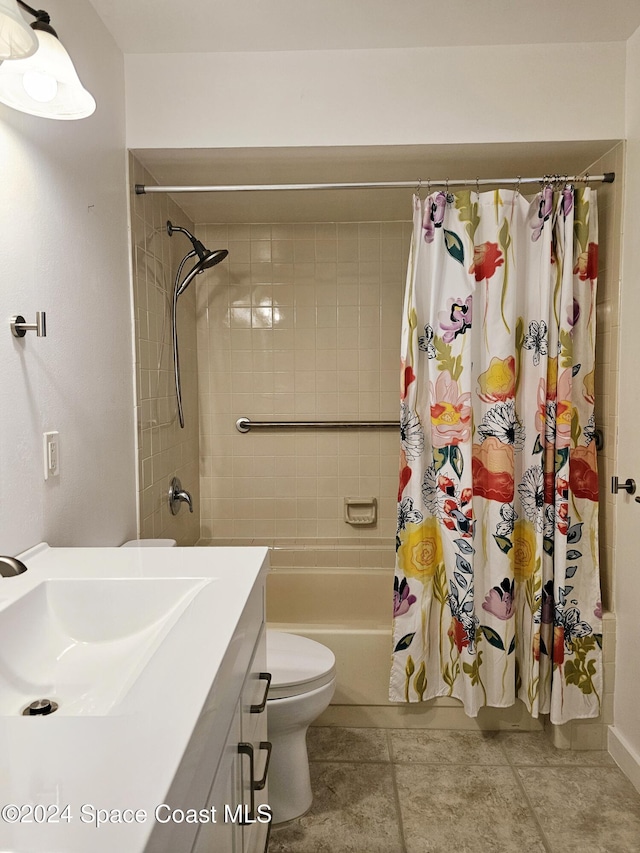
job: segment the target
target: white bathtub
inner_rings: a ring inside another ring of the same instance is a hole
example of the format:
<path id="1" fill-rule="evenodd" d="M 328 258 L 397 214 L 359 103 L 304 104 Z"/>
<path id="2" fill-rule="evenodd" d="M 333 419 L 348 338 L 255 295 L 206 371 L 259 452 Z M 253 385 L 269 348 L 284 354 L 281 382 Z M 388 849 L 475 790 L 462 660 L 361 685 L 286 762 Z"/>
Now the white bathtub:
<path id="1" fill-rule="evenodd" d="M 476 721 L 465 716 L 460 702 L 454 699 L 442 698 L 412 705 L 390 703 L 387 697 L 392 648 L 393 583 L 395 553 L 393 544 L 372 543 L 277 544 L 271 552 L 271 571 L 267 579 L 267 620 L 270 627 L 299 634 L 321 642 L 332 650 L 336 656 L 337 684 L 332 704 L 316 723 L 322 725 L 480 729 L 488 730 L 507 729 L 537 730 L 543 723 L 531 719 L 519 701 L 512 709 L 483 709 Z"/>

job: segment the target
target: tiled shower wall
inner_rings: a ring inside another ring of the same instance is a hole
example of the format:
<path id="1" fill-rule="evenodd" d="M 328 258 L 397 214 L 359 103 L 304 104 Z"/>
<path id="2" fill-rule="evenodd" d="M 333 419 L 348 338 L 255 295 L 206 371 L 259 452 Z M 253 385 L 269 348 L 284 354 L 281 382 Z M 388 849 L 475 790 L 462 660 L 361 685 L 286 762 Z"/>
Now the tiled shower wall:
<path id="1" fill-rule="evenodd" d="M 379 431 L 281 431 L 238 433 L 234 422 L 242 415 L 257 420 L 397 420 L 399 416 L 398 390 L 400 321 L 411 225 L 400 222 L 224 225 L 198 225 L 198 235 L 210 248 L 228 247 L 229 259 L 210 272 L 198 291 L 198 349 L 201 432 L 201 533 L 203 540 L 250 539 L 384 539 L 392 544 L 395 533 L 398 456 L 397 432 Z M 377 498 L 378 521 L 375 527 L 352 527 L 343 520 L 345 498 Z"/>
<path id="2" fill-rule="evenodd" d="M 181 259 L 191 247 L 184 236 L 177 234 L 170 238 L 166 229 L 167 218 L 192 231 L 193 225 L 178 206 L 164 194 L 136 195 L 132 188 L 136 183 L 150 185 L 157 183 L 134 156 L 130 154 L 131 216 L 133 287 L 135 322 L 135 368 L 139 487 L 139 534 L 141 538 L 175 538 L 180 545 L 194 545 L 199 536 L 199 435 L 195 297 L 193 284 L 181 297 L 178 306 L 181 368 L 185 415 L 185 430 L 179 428 L 175 399 L 170 328 L 172 290 L 175 272 Z M 172 476 L 177 476 L 193 497 L 193 515 L 184 504 L 177 516 L 171 516 L 168 506 L 168 489 Z"/>

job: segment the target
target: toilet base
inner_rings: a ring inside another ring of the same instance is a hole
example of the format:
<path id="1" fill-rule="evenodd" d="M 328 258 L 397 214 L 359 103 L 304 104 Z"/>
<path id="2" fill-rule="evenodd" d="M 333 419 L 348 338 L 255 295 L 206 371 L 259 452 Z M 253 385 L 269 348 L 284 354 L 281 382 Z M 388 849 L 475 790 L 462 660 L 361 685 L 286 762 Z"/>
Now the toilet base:
<path id="1" fill-rule="evenodd" d="M 280 736 L 269 736 L 273 745 L 271 762 L 269 770 L 269 803 L 271 807 L 273 823 L 277 825 L 298 818 L 311 808 L 313 797 L 311 787 L 306 738 L 307 726 L 303 729 L 292 732 L 287 732 Z"/>
<path id="2" fill-rule="evenodd" d="M 313 800 L 306 743 L 306 735 L 309 725 L 327 708 L 335 689 L 335 678 L 329 683 L 306 694 L 279 699 L 268 700 L 267 709 L 268 738 L 273 743 L 268 778 L 269 803 L 274 824 L 279 824 L 299 817 L 309 810 Z"/>

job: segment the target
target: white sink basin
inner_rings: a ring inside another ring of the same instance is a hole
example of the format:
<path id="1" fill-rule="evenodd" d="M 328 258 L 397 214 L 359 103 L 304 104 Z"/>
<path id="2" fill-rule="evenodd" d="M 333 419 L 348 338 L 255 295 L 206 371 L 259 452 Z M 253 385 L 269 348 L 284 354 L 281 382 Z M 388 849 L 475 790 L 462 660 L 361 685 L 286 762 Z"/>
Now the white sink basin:
<path id="1" fill-rule="evenodd" d="M 59 706 L 55 716 L 104 715 L 117 712 L 117 705 L 136 680 L 155 651 L 187 611 L 191 602 L 213 579 L 191 578 L 92 578 L 46 580 L 0 611 L 0 716 L 20 715 L 25 706 L 38 699 L 53 699 Z"/>

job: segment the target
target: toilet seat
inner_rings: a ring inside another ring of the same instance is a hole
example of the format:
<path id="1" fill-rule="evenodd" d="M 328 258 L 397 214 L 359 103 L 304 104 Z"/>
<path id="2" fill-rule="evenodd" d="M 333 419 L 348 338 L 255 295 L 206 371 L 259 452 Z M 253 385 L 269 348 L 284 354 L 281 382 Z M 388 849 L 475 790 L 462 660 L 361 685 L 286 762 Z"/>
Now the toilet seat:
<path id="1" fill-rule="evenodd" d="M 302 636 L 268 629 L 266 633 L 267 655 L 268 668 L 272 676 L 269 692 L 269 700 L 291 697 L 311 692 L 331 682 L 335 677 L 335 657 L 332 651 L 319 643 Z"/>

